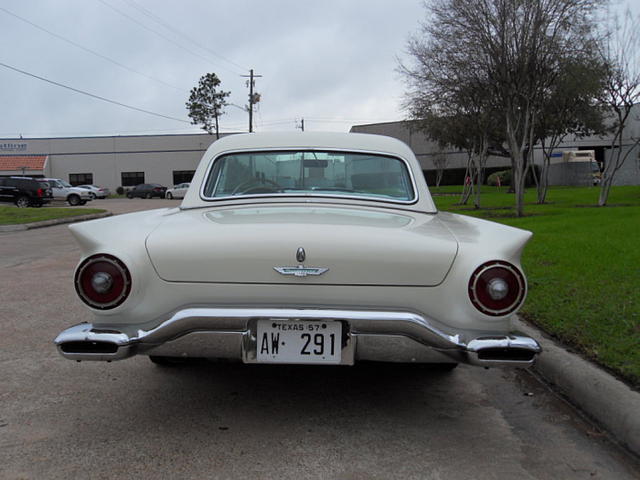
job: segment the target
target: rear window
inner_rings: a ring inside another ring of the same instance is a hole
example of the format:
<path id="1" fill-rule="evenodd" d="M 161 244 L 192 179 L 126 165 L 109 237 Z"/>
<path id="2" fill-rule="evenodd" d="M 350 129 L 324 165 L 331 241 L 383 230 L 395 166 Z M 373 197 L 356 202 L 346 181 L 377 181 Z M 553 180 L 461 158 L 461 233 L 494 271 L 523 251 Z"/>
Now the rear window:
<path id="1" fill-rule="evenodd" d="M 415 189 L 406 163 L 399 158 L 377 154 L 331 151 L 317 151 L 288 151 L 244 152 L 225 155 L 218 158 L 210 170 L 203 193 L 204 197 L 210 199 L 263 195 L 272 196 L 330 196 L 349 197 L 406 203 L 415 201 Z"/>

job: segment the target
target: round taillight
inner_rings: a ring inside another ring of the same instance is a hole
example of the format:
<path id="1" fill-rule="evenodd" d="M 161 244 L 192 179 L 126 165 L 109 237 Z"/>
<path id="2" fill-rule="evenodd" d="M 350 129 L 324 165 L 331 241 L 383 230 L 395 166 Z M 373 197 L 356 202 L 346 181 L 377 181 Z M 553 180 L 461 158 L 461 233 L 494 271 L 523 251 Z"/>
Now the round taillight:
<path id="1" fill-rule="evenodd" d="M 112 309 L 123 303 L 131 291 L 131 276 L 125 264 L 114 256 L 106 254 L 98 254 L 89 257 L 80 264 L 75 273 L 75 285 L 77 293 L 83 302 L 93 308 L 103 310 Z"/>
<path id="2" fill-rule="evenodd" d="M 507 262 L 497 260 L 484 263 L 474 271 L 469 281 L 468 293 L 472 303 L 478 310 L 487 315 L 494 316 L 502 316 L 512 313 L 521 305 L 525 295 L 526 287 L 524 276 L 518 268 Z"/>

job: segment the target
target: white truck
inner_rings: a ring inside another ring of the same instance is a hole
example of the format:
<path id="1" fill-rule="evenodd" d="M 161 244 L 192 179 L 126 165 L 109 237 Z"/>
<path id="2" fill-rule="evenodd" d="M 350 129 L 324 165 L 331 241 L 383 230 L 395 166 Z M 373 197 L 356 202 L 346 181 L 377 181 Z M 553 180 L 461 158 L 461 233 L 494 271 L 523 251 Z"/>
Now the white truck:
<path id="1" fill-rule="evenodd" d="M 54 200 L 59 200 L 66 201 L 70 206 L 84 205 L 92 199 L 90 191 L 82 188 L 74 187 L 64 180 L 51 178 L 45 178 L 44 180 L 50 184 L 52 191 Z"/>

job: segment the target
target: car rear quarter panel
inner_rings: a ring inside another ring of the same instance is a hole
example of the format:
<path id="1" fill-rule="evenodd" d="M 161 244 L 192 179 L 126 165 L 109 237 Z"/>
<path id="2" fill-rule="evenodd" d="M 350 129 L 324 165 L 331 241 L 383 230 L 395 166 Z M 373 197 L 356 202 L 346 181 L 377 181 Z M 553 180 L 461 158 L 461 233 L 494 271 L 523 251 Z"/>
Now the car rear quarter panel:
<path id="1" fill-rule="evenodd" d="M 93 311 L 95 324 L 114 324 L 147 323 L 152 327 L 177 310 L 189 306 L 248 306 L 340 308 L 411 311 L 427 316 L 444 330 L 508 330 L 510 317 L 489 317 L 477 311 L 470 302 L 467 292 L 469 277 L 478 266 L 489 260 L 507 260 L 520 268 L 520 254 L 531 236 L 530 232 L 473 218 L 438 212 L 437 217 L 459 241 L 459 254 L 442 284 L 431 287 L 403 286 L 363 286 L 309 285 L 304 278 L 297 278 L 293 284 L 279 284 L 169 282 L 160 278 L 154 269 L 145 248 L 145 239 L 168 217 L 181 214 L 178 209 L 164 209 L 125 215 L 72 225 L 71 230 L 83 249 L 83 259 L 95 253 L 109 253 L 121 259 L 129 267 L 132 277 L 132 294 L 122 305 L 110 311 Z"/>

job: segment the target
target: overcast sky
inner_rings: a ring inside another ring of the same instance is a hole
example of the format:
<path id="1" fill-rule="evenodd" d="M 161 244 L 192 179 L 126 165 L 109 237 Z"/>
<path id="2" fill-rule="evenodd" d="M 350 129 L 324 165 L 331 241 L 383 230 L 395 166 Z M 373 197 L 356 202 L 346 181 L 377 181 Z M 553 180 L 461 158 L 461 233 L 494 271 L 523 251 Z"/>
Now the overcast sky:
<path id="1" fill-rule="evenodd" d="M 248 115 L 241 109 L 247 102 L 246 78 L 251 68 L 263 78 L 256 78 L 256 91 L 263 95 L 254 119 L 255 131 L 294 130 L 303 117 L 306 130 L 348 131 L 352 124 L 392 121 L 405 118 L 400 106 L 404 85 L 396 70 L 398 57 L 403 58 L 407 37 L 416 31 L 425 14 L 421 0 L 38 0 L 0 0 L 0 63 L 106 99 L 173 118 L 162 118 L 101 101 L 0 66 L 0 137 L 61 136 L 200 132 L 199 127 L 190 125 L 185 105 L 190 90 L 204 73 L 215 72 L 222 81 L 222 89 L 231 91 L 227 113 L 221 119 L 222 131 L 248 131 Z"/>
<path id="2" fill-rule="evenodd" d="M 421 0 L 215 0 L 152 1 L 148 0 L 1 0 L 0 5 L 0 62 L 31 74 L 128 105 L 189 122 L 185 105 L 190 90 L 204 73 L 215 72 L 221 79 L 223 88 L 232 92 L 229 101 L 241 107 L 247 103 L 246 75 L 250 68 L 263 77 L 256 79 L 256 91 L 263 95 L 254 119 L 256 130 L 294 130 L 302 117 L 307 130 L 347 131 L 353 124 L 403 119 L 400 107 L 403 85 L 396 69 L 396 57 L 403 55 L 408 35 L 416 30 L 424 13 Z M 188 132 L 202 131 L 196 126 L 135 111 L 82 95 L 0 66 L 0 137 L 23 137 Z M 223 131 L 248 131 L 248 113 L 230 105 L 221 120 Z M 102 58 L 82 48 L 111 59 Z"/>

